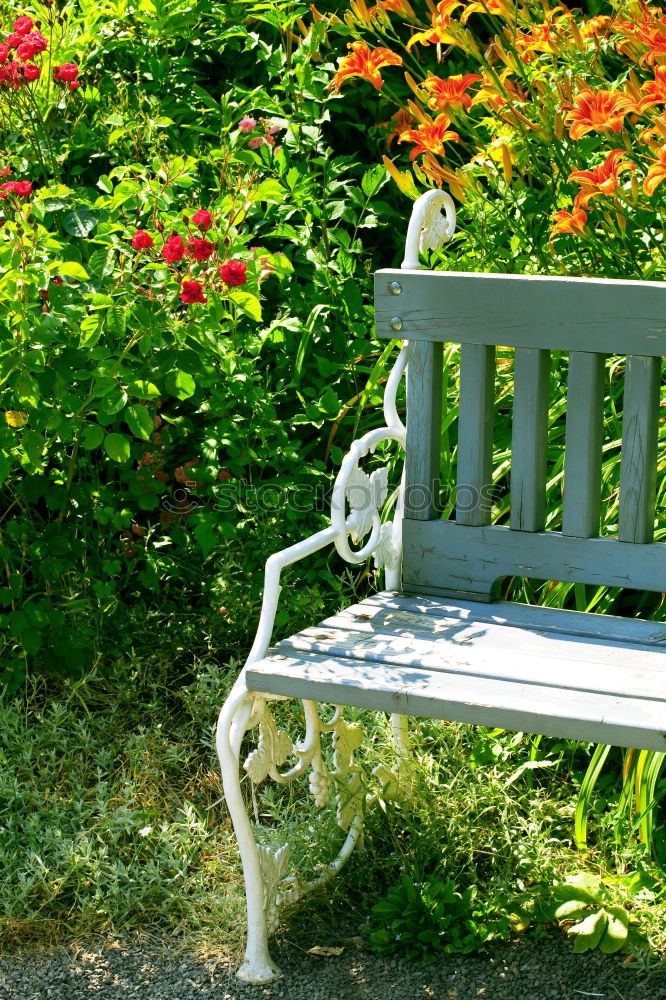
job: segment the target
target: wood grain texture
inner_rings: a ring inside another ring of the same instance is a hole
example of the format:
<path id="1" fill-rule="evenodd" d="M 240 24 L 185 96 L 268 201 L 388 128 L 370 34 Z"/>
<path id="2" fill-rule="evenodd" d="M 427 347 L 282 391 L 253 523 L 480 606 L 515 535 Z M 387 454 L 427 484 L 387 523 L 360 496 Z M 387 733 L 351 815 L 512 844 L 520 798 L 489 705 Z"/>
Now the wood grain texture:
<path id="1" fill-rule="evenodd" d="M 470 674 L 461 678 L 460 673 L 434 671 L 412 666 L 401 667 L 316 654 L 292 656 L 277 653 L 253 664 L 245 670 L 249 690 L 407 715 L 445 719 L 481 725 L 629 747 L 666 750 L 665 715 L 663 702 L 648 698 L 624 698 L 602 693 L 591 693 L 537 683 L 501 680 Z"/>
<path id="2" fill-rule="evenodd" d="M 573 351 L 570 356 L 568 378 L 564 478 L 563 534 L 585 538 L 598 535 L 600 517 L 605 358 L 601 355 Z"/>
<path id="3" fill-rule="evenodd" d="M 393 613 L 368 621 L 343 615 L 335 616 L 279 643 L 277 649 L 286 655 L 317 654 L 402 666 L 414 666 L 443 671 L 530 683 L 545 683 L 553 687 L 615 695 L 619 697 L 648 697 L 662 702 L 666 721 L 666 666 L 653 649 L 564 635 L 541 635 L 537 632 L 512 627 L 474 624 L 465 625 L 441 619 L 436 634 L 414 628 L 415 624 L 406 613 Z"/>
<path id="4" fill-rule="evenodd" d="M 517 348 L 515 352 L 514 371 L 514 396 L 512 429 L 511 504 L 510 521 L 512 529 L 533 532 L 543 530 L 546 520 L 546 465 L 548 441 L 548 418 L 550 351 L 525 348 Z"/>
<path id="5" fill-rule="evenodd" d="M 409 345 L 407 376 L 407 426 L 405 472 L 405 517 L 426 520 L 437 517 L 440 480 L 440 452 L 443 360 L 441 344 L 418 342 Z"/>
<path id="6" fill-rule="evenodd" d="M 479 525 L 489 524 L 491 517 L 491 503 L 494 403 L 495 377 L 495 348 L 471 344 L 463 344 L 461 350 L 458 447 L 457 456 L 456 518 L 458 524 Z"/>
<path id="7" fill-rule="evenodd" d="M 393 340 L 396 332 L 390 328 L 390 320 L 396 313 L 396 298 L 387 290 L 391 281 L 399 281 L 402 286 L 399 310 L 403 324 L 401 335 L 404 339 L 523 347 L 597 353 L 666 356 L 666 283 L 647 281 L 421 271 L 379 270 L 375 276 L 375 313 L 377 336 Z"/>
<path id="8" fill-rule="evenodd" d="M 624 542 L 645 543 L 652 541 L 654 529 L 657 465 L 657 453 L 661 359 L 628 355 L 626 367 L 623 406 L 622 439 L 618 536 Z"/>
<path id="9" fill-rule="evenodd" d="M 542 632 L 564 633 L 590 638 L 653 646 L 666 652 L 666 622 L 662 622 L 602 614 L 595 614 L 502 601 L 490 605 L 477 602 L 437 598 L 422 594 L 416 595 L 393 591 L 384 591 L 364 599 L 362 613 L 371 615 L 375 612 L 399 611 L 418 615 L 423 627 L 429 618 L 437 619 L 441 616 L 464 623 L 474 622 L 503 625 Z M 359 614 L 360 604 L 346 609 L 345 614 Z"/>
<path id="10" fill-rule="evenodd" d="M 493 601 L 497 595 L 496 582 L 503 577 L 512 576 L 659 591 L 666 591 L 666 546 L 662 543 L 631 546 L 610 538 L 579 539 L 552 532 L 533 533 L 513 531 L 505 526 L 469 527 L 443 521 L 418 523 L 410 521 L 403 524 L 404 564 L 404 587 L 406 591 Z"/>

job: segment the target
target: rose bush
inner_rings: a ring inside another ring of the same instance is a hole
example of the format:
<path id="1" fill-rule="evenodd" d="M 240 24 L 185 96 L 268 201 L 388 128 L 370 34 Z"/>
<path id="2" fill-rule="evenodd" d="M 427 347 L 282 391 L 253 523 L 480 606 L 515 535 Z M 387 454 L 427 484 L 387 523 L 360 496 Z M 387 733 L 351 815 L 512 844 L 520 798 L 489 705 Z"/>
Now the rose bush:
<path id="1" fill-rule="evenodd" d="M 99 24 L 95 7 L 84 5 L 81 16 L 49 22 L 48 47 L 36 57 L 55 68 L 5 98 L 31 94 L 36 105 L 34 128 L 19 136 L 1 161 L 0 302 L 0 366 L 3 419 L 0 428 L 0 553 L 4 569 L 0 598 L 4 646 L 2 682 L 16 686 L 28 665 L 81 671 L 105 650 L 106 662 L 156 631 L 146 623 L 159 620 L 163 642 L 171 630 L 174 647 L 204 648 L 211 633 L 222 650 L 245 639 L 248 603 L 259 599 L 263 561 L 278 544 L 275 534 L 302 536 L 305 519 L 320 524 L 331 458 L 339 459 L 339 440 L 352 431 L 356 400 L 370 404 L 379 374 L 367 306 L 369 261 L 361 265 L 362 231 L 372 244 L 377 221 L 368 206 L 385 179 L 383 167 L 368 174 L 350 158 L 331 156 L 322 134 L 328 72 L 315 61 L 323 28 L 305 29 L 289 52 L 248 33 L 240 43 L 231 9 L 202 24 L 200 50 L 174 56 L 175 73 L 162 85 L 153 81 L 160 39 L 174 50 L 174 32 L 147 19 L 140 30 L 149 55 L 136 63 L 140 86 L 125 65 L 124 21 Z M 221 45 L 234 53 L 235 90 L 217 71 L 214 91 L 199 86 Z M 256 73 L 256 47 L 271 53 L 269 89 L 242 93 L 238 80 Z M 312 565 L 290 613 L 320 600 L 310 586 L 327 565 Z M 324 443 L 321 427 L 341 415 Z M 21 109 L 11 103 L 7 130 Z"/>

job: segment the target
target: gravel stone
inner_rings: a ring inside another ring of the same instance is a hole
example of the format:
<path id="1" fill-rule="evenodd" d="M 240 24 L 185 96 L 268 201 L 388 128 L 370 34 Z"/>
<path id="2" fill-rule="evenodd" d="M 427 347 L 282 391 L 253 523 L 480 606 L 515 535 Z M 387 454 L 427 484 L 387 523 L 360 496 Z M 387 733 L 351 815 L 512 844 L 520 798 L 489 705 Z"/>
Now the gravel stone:
<path id="1" fill-rule="evenodd" d="M 666 1000 L 666 968 L 662 965 L 645 975 L 623 956 L 604 956 L 597 952 L 574 956 L 570 942 L 562 935 L 535 942 L 523 939 L 498 946 L 487 955 L 446 957 L 426 966 L 378 957 L 360 946 L 356 928 L 334 933 L 329 927 L 324 939 L 313 941 L 313 927 L 294 932 L 291 928 L 273 947 L 273 954 L 285 973 L 276 983 L 250 987 L 235 980 L 235 966 L 219 955 L 184 954 L 172 939 L 133 937 L 101 943 L 64 945 L 51 950 L 9 950 L 0 956 L 0 1000 L 178 1000 L 259 1000 L 263 997 L 290 1000 L 383 1000 L 395 995 L 396 1000 Z M 307 954 L 313 944 L 344 946 L 342 955 L 326 957 Z"/>

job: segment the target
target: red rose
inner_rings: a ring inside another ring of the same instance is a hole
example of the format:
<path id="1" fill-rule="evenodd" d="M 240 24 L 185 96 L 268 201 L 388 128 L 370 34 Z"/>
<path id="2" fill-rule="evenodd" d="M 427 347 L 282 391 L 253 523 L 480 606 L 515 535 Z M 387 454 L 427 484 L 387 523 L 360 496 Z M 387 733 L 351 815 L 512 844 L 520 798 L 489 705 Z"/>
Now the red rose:
<path id="1" fill-rule="evenodd" d="M 195 280 L 186 280 L 182 282 L 180 298 L 182 302 L 186 304 L 199 303 L 204 303 L 208 300 L 203 294 L 203 290 L 201 284 Z"/>
<path id="2" fill-rule="evenodd" d="M 77 81 L 70 81 L 68 85 L 70 91 L 73 91 L 80 88 L 80 83 Z"/>
<path id="3" fill-rule="evenodd" d="M 63 278 L 59 276 L 56 276 L 51 279 L 52 283 L 54 283 L 60 286 L 63 284 Z"/>
<path id="4" fill-rule="evenodd" d="M 23 67 L 23 75 L 24 79 L 29 82 L 36 80 L 39 76 L 41 71 L 40 67 L 35 64 L 31 63 L 26 63 Z"/>
<path id="5" fill-rule="evenodd" d="M 4 199 L 8 197 L 9 193 L 13 193 L 20 197 L 29 197 L 32 192 L 32 182 L 28 181 L 9 181 L 0 185 L 0 197 Z"/>
<path id="6" fill-rule="evenodd" d="M 0 43 L 0 64 L 5 63 L 11 51 L 11 47 L 5 43 Z"/>
<path id="7" fill-rule="evenodd" d="M 167 263 L 175 263 L 181 260 L 184 255 L 184 249 L 183 240 L 180 235 L 173 233 L 165 243 L 162 249 L 162 254 Z"/>
<path id="8" fill-rule="evenodd" d="M 67 82 L 74 81 L 78 78 L 79 69 L 77 65 L 72 63 L 67 63 L 54 67 L 54 80 L 57 82 Z"/>
<path id="9" fill-rule="evenodd" d="M 28 34 L 32 29 L 34 25 L 32 20 L 29 16 L 25 15 L 23 16 L 19 16 L 14 22 L 12 26 L 14 32 L 20 35 Z"/>
<path id="10" fill-rule="evenodd" d="M 12 33 L 7 36 L 6 43 L 11 47 L 9 48 L 14 48 L 20 44 L 24 39 L 23 35 L 16 33 Z"/>
<path id="11" fill-rule="evenodd" d="M 209 259 L 216 249 L 215 244 L 204 239 L 198 238 L 192 238 L 187 241 L 186 248 L 186 253 L 192 256 L 195 260 L 202 261 Z"/>
<path id="12" fill-rule="evenodd" d="M 24 83 L 22 72 L 22 64 L 15 60 L 13 60 L 0 67 L 0 83 L 4 84 L 5 88 L 10 88 L 19 89 Z"/>
<path id="13" fill-rule="evenodd" d="M 33 32 L 23 36 L 19 36 L 19 41 L 16 46 L 16 56 L 23 61 L 31 59 L 47 49 L 48 43 L 45 37 L 39 32 Z"/>
<path id="14" fill-rule="evenodd" d="M 136 250 L 150 249 L 154 246 L 154 242 L 151 236 L 146 231 L 138 230 L 134 235 L 131 242 L 132 247 Z"/>
<path id="15" fill-rule="evenodd" d="M 236 260 L 231 260 L 220 266 L 220 275 L 224 283 L 232 288 L 246 284 L 247 280 L 246 273 L 247 269 L 247 265 L 244 261 Z"/>
<path id="16" fill-rule="evenodd" d="M 205 232 L 211 228 L 212 222 L 212 217 L 210 212 L 206 210 L 200 209 L 192 217 L 192 222 L 201 232 Z"/>

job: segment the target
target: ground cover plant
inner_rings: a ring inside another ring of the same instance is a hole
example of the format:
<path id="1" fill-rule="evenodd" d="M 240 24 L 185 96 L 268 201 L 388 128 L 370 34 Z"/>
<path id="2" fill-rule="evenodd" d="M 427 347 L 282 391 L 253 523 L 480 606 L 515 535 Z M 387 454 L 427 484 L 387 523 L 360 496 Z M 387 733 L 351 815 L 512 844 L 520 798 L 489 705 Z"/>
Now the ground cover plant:
<path id="1" fill-rule="evenodd" d="M 445 16 L 463 43 L 408 41 L 442 13 L 398 0 L 376 6 L 319 4 L 151 0 L 138 5 L 81 2 L 0 6 L 0 208 L 3 216 L 0 249 L 0 520 L 2 664 L 0 823 L 0 938 L 21 942 L 98 929 L 150 926 L 188 929 L 226 948 L 243 917 L 240 871 L 223 804 L 212 742 L 213 721 L 253 632 L 265 557 L 323 524 L 330 481 L 352 436 L 383 422 L 378 403 L 397 345 L 378 348 L 372 337 L 371 274 L 398 261 L 411 196 L 441 182 L 460 200 L 461 237 L 432 263 L 449 267 L 661 275 L 660 198 L 653 139 L 640 130 L 659 121 L 661 104 L 648 102 L 622 130 L 571 137 L 574 121 L 559 124 L 563 160 L 551 171 L 560 62 L 575 113 L 576 74 L 644 101 L 658 77 L 638 32 L 627 44 L 604 22 L 589 35 L 570 14 L 522 11 L 521 32 L 529 35 L 528 14 L 551 33 L 550 47 L 504 40 L 501 11 L 453 7 Z M 421 770 L 409 802 L 377 800 L 368 815 L 367 851 L 353 860 L 337 891 L 364 913 L 394 886 L 427 882 L 439 922 L 415 948 L 446 947 L 449 909 L 468 899 L 474 927 L 459 948 L 486 943 L 487 920 L 541 934 L 535 908 L 585 867 L 601 878 L 601 909 L 622 908 L 655 948 L 663 950 L 663 782 L 659 758 L 425 722 L 414 737 Z M 293 571 L 276 627 L 285 632 L 316 621 L 377 581 L 370 565 L 351 575 L 326 553 Z M 277 839 L 287 828 L 299 856 L 320 861 L 311 828 L 319 822 L 296 788 L 267 790 L 260 817 Z M 580 588 L 543 589 L 521 581 L 512 585 L 519 599 L 617 611 L 617 595 Z M 434 108 L 425 62 L 439 51 L 457 75 L 488 73 L 486 81 L 467 80 L 457 99 Z M 558 518 L 565 383 L 554 376 L 550 516 Z M 621 406 L 610 369 L 608 387 L 607 516 L 612 524 L 618 456 L 611 443 Z M 508 366 L 499 373 L 498 468 L 508 440 L 511 384 Z M 390 767 L 385 720 L 368 718 L 369 766 Z M 457 443 L 453 404 L 444 428 L 445 482 L 452 481 Z M 569 180 L 568 172 L 601 166 L 618 143 L 608 178 Z M 512 75 L 547 117 L 525 125 L 532 106 L 512 96 Z M 442 114 L 462 139 L 444 138 L 447 157 L 438 154 L 435 120 Z M 369 61 L 346 42 L 394 48 Z M 659 617 L 658 601 L 636 594 L 632 608 Z M 453 400 L 458 360 L 451 350 L 446 371 Z M 354 64 L 381 89 L 351 79 Z"/>

